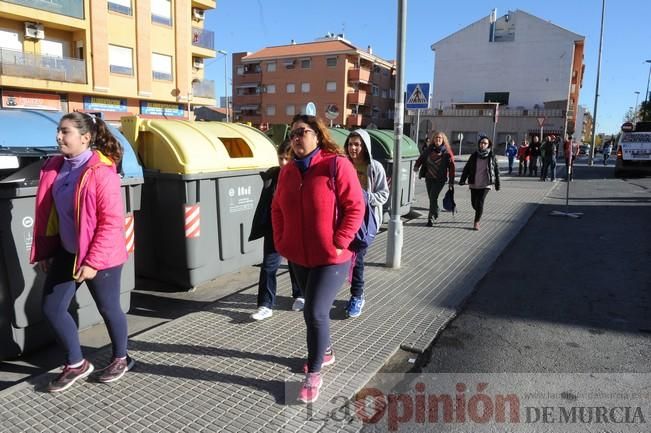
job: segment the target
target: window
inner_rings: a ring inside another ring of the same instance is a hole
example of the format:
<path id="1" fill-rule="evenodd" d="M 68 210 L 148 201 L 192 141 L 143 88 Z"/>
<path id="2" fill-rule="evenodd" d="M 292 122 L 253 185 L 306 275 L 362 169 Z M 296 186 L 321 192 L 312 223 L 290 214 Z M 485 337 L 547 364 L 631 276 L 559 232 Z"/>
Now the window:
<path id="1" fill-rule="evenodd" d="M 108 0 L 108 10 L 111 11 L 131 16 L 132 15 L 131 0 Z"/>
<path id="2" fill-rule="evenodd" d="M 110 72 L 127 75 L 133 75 L 133 68 L 132 49 L 127 47 L 122 47 L 114 45 L 109 45 L 109 58 Z"/>
<path id="3" fill-rule="evenodd" d="M 293 105 L 287 105 L 286 108 L 286 115 L 292 116 L 295 115 L 295 106 Z"/>
<path id="4" fill-rule="evenodd" d="M 41 55 L 45 56 L 63 58 L 63 44 L 62 42 L 46 40 L 40 40 L 40 49 Z"/>
<path id="5" fill-rule="evenodd" d="M 275 72 L 276 70 L 276 66 L 277 66 L 276 62 L 269 62 L 271 63 L 267 63 L 267 72 Z"/>
<path id="6" fill-rule="evenodd" d="M 385 99 L 388 97 L 388 93 L 386 89 L 382 89 L 381 92 L 381 96 L 384 100 Z"/>
<path id="7" fill-rule="evenodd" d="M 337 57 L 329 57 L 327 58 L 326 59 L 326 65 L 329 67 L 336 67 L 337 65 Z"/>
<path id="8" fill-rule="evenodd" d="M 509 92 L 485 92 L 484 102 L 496 102 L 500 104 L 501 105 L 508 105 L 509 101 Z"/>
<path id="9" fill-rule="evenodd" d="M 303 69 L 307 69 L 311 68 L 311 59 L 302 59 L 301 62 L 301 68 Z"/>
<path id="10" fill-rule="evenodd" d="M 380 91 L 378 86 L 374 85 L 372 87 L 372 95 L 375 96 L 380 96 Z"/>
<path id="11" fill-rule="evenodd" d="M 266 114 L 269 116 L 274 116 L 276 113 L 276 106 L 274 105 L 268 105 L 266 108 Z"/>
<path id="12" fill-rule="evenodd" d="M 237 72 L 236 70 L 237 75 L 244 75 L 244 66 L 242 65 L 238 65 L 237 68 Z"/>
<path id="13" fill-rule="evenodd" d="M 302 83 L 301 86 L 301 92 L 304 93 L 309 93 L 310 91 L 310 84 L 309 82 L 307 83 Z"/>
<path id="14" fill-rule="evenodd" d="M 286 92 L 289 93 L 295 93 L 295 84 L 293 83 L 288 83 L 286 86 Z"/>
<path id="15" fill-rule="evenodd" d="M 154 53 L 152 55 L 152 71 L 153 79 L 159 80 L 163 80 L 172 81 L 172 58 L 171 56 Z"/>
<path id="16" fill-rule="evenodd" d="M 171 11 L 171 0 L 151 0 L 151 6 L 152 22 L 172 26 Z"/>
<path id="17" fill-rule="evenodd" d="M 4 48 L 21 52 L 23 51 L 23 45 L 18 36 L 18 33 L 12 32 L 13 31 L 0 30 L 0 48 Z"/>
<path id="18" fill-rule="evenodd" d="M 335 92 L 337 89 L 336 82 L 332 81 L 328 81 L 327 83 L 326 81 L 326 91 L 329 92 Z"/>
<path id="19" fill-rule="evenodd" d="M 276 85 L 274 84 L 268 84 L 266 87 L 266 93 L 271 94 L 275 94 L 276 92 Z"/>
<path id="20" fill-rule="evenodd" d="M 295 69 L 295 60 L 293 59 L 287 59 L 289 60 L 285 60 L 284 63 L 286 69 Z"/>
<path id="21" fill-rule="evenodd" d="M 380 73 L 381 71 L 380 67 L 378 65 L 374 65 L 373 68 L 373 72 L 376 73 Z"/>

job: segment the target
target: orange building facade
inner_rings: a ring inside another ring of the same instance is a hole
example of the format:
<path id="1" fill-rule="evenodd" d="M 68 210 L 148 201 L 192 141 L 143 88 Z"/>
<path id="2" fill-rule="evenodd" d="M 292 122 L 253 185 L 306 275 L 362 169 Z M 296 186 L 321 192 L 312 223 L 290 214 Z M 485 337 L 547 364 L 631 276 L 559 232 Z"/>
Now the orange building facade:
<path id="1" fill-rule="evenodd" d="M 216 7 L 216 0 L 71 0 L 63 2 L 46 2 L 39 0 L 0 0 L 0 86 L 2 109 L 27 108 L 100 113 L 105 120 L 116 121 L 125 115 L 134 114 L 187 118 L 192 105 L 215 105 L 214 81 L 204 79 L 203 60 L 216 57 L 213 33 L 204 29 L 204 13 Z"/>
<path id="2" fill-rule="evenodd" d="M 330 35 L 323 39 L 307 43 L 268 47 L 254 53 L 233 53 L 233 84 L 232 95 L 234 121 L 249 122 L 264 129 L 270 124 L 289 123 L 294 115 L 304 112 L 307 103 L 312 102 L 317 106 L 317 116 L 328 120 L 334 125 L 349 127 L 375 125 L 380 128 L 392 128 L 394 113 L 395 66 L 393 62 L 382 59 L 372 54 L 372 50 L 360 50 L 340 36 Z"/>

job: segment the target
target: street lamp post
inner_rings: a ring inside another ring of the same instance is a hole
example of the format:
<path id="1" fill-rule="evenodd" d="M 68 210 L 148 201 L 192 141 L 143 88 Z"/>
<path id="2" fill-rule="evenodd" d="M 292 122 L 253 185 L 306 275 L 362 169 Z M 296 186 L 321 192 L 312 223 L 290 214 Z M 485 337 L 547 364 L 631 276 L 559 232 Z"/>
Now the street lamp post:
<path id="1" fill-rule="evenodd" d="M 593 118 L 593 127 L 591 139 L 591 146 L 589 162 L 589 166 L 593 166 L 594 162 L 595 144 L 595 137 L 597 125 L 597 114 L 599 91 L 599 83 L 600 77 L 601 61 L 603 38 L 604 21 L 605 13 L 605 6 L 606 0 L 602 0 L 601 22 L 600 29 L 600 37 L 598 55 L 597 69 L 596 78 L 596 84 L 594 105 Z"/>
<path id="2" fill-rule="evenodd" d="M 224 50 L 218 50 L 217 52 L 223 55 L 224 55 L 224 90 L 226 110 L 226 122 L 229 122 L 229 101 L 228 92 L 227 69 L 227 58 L 228 52 Z"/>
<path id="3" fill-rule="evenodd" d="M 648 103 L 650 99 L 649 98 L 649 82 L 651 79 L 651 60 L 647 60 L 644 62 L 649 63 L 649 72 L 647 82 L 647 86 L 645 96 L 645 100 L 644 98 L 645 104 L 645 110 L 649 110 Z"/>
<path id="4" fill-rule="evenodd" d="M 635 91 L 634 94 L 636 94 L 636 98 L 634 114 L 634 121 L 637 121 L 638 117 L 638 100 L 640 92 L 639 91 Z"/>

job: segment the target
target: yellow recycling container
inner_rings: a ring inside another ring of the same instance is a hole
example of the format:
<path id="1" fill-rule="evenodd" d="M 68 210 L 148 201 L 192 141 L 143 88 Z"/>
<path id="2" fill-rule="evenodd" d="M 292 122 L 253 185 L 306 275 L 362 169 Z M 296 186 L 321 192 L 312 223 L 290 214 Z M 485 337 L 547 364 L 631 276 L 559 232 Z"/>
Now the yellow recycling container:
<path id="1" fill-rule="evenodd" d="M 142 277 L 154 279 L 182 288 L 189 289 L 224 274 L 261 261 L 263 241 L 248 242 L 252 220 L 262 188 L 260 172 L 278 164 L 274 145 L 265 134 L 256 129 L 242 124 L 159 119 L 146 119 L 134 116 L 122 118 L 122 132 L 135 149 L 143 166 L 145 182 L 142 195 L 141 210 L 136 216 L 136 274 Z"/>

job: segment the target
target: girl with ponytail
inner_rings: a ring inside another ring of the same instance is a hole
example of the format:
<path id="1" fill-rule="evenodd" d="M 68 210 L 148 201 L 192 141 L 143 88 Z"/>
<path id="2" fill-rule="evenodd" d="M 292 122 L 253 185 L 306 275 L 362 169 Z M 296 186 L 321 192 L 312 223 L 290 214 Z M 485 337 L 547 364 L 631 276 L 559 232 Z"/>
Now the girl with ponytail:
<path id="1" fill-rule="evenodd" d="M 58 392 L 66 390 L 78 380 L 90 376 L 95 367 L 83 357 L 76 323 L 68 311 L 70 303 L 80 285 L 85 282 L 107 326 L 113 349 L 113 361 L 96 377 L 99 382 L 112 382 L 121 378 L 135 364 L 127 353 L 127 320 L 120 304 L 120 278 L 122 267 L 128 257 L 125 244 L 124 215 L 120 178 L 116 168 L 124 153 L 120 144 L 102 120 L 85 113 L 72 112 L 63 116 L 58 124 L 56 138 L 61 154 L 46 161 L 41 170 L 37 194 L 31 262 L 38 264 L 38 269 L 47 274 L 43 291 L 43 311 L 65 353 L 65 364 L 62 371 L 48 386 L 48 392 Z"/>

